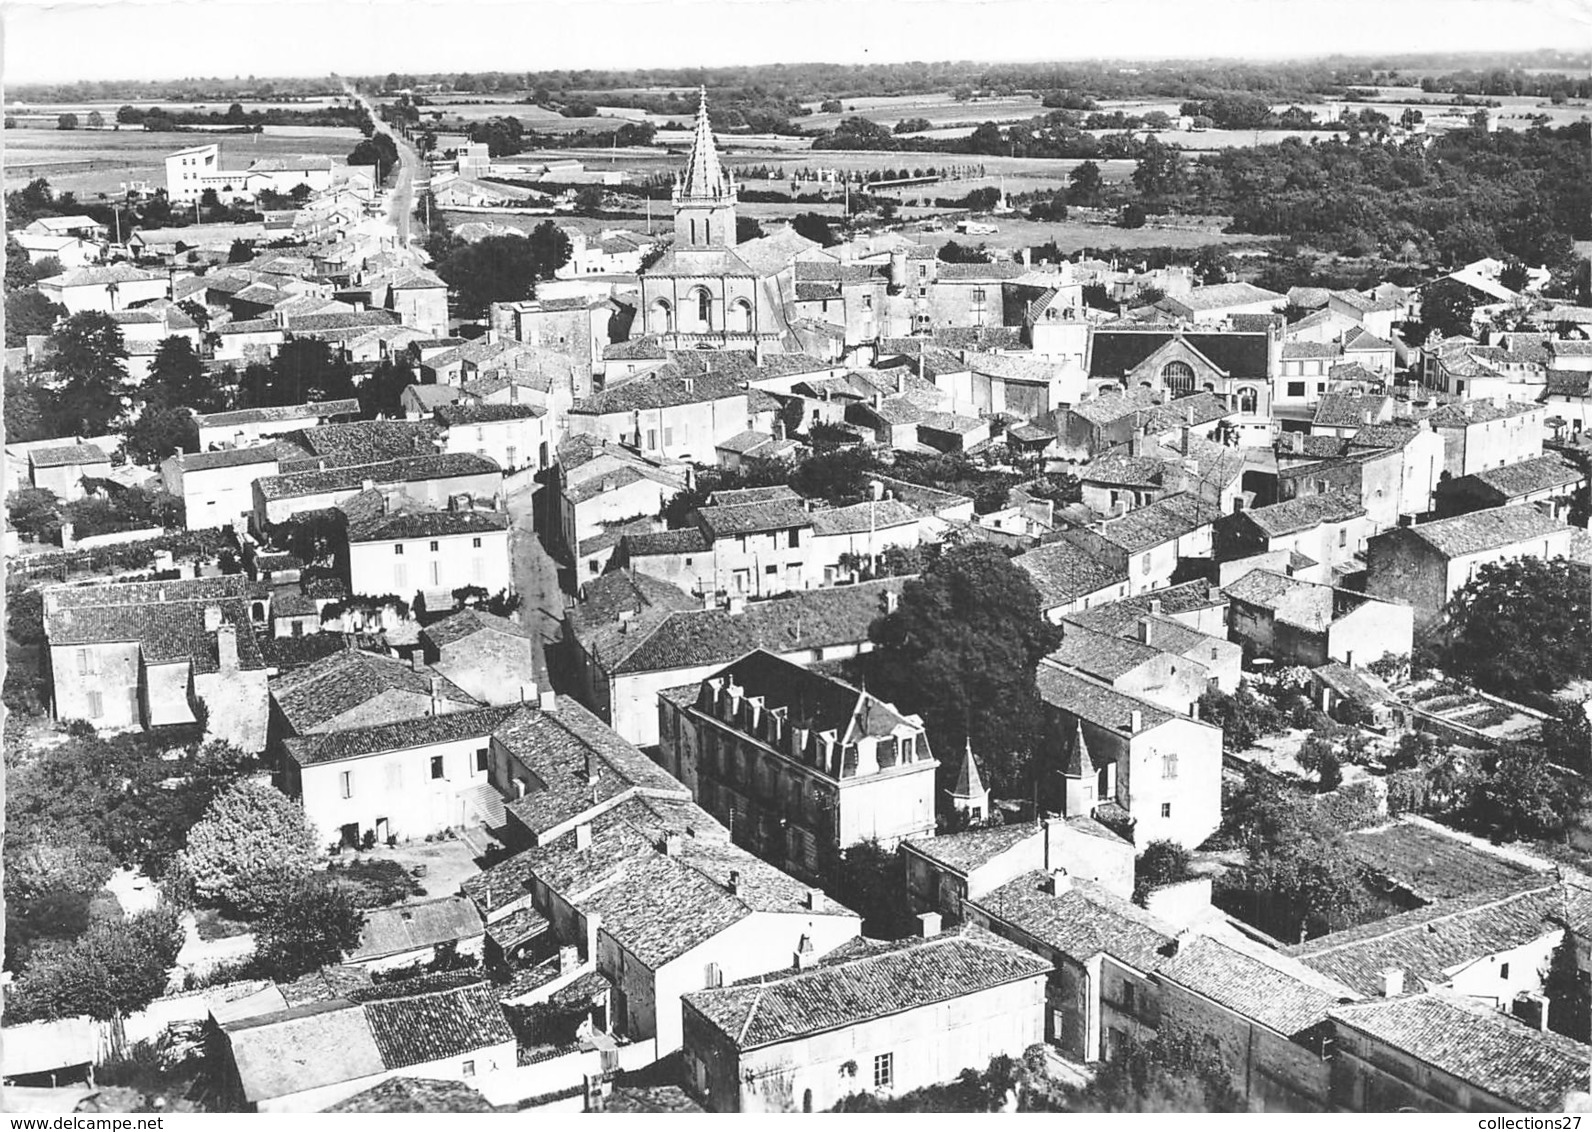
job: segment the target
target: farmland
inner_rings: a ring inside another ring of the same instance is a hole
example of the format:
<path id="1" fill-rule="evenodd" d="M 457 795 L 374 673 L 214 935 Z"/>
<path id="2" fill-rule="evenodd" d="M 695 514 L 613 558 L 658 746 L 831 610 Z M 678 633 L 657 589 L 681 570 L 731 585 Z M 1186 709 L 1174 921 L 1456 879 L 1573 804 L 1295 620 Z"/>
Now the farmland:
<path id="1" fill-rule="evenodd" d="M 136 129 L 63 131 L 54 129 L 19 128 L 4 131 L 6 159 L 5 186 L 9 190 L 41 176 L 48 180 L 55 192 L 71 191 L 83 199 L 118 193 L 123 182 L 141 180 L 164 186 L 164 156 L 179 149 L 215 142 L 222 146 L 222 165 L 242 168 L 257 158 L 322 154 L 342 160 L 359 140 L 359 132 L 349 127 L 268 127 L 259 135 L 208 131 L 150 132 Z"/>

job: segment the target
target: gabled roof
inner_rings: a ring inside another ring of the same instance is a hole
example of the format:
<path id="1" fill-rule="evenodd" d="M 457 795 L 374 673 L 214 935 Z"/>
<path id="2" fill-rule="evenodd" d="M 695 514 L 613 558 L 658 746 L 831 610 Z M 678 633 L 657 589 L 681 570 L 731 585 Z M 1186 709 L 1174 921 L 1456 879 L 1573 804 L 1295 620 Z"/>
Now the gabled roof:
<path id="1" fill-rule="evenodd" d="M 421 639 L 442 650 L 482 632 L 523 639 L 534 639 L 532 632 L 516 622 L 471 608 L 466 608 L 426 627 L 421 630 Z"/>
<path id="2" fill-rule="evenodd" d="M 1103 953 L 1142 972 L 1150 972 L 1166 959 L 1177 929 L 1091 881 L 1073 880 L 1065 892 L 1055 895 L 1048 891 L 1049 874 L 1037 871 L 1024 874 L 969 903 L 983 910 L 991 919 L 1004 922 L 1083 965 Z"/>
<path id="3" fill-rule="evenodd" d="M 1550 1031 L 1539 1031 L 1496 1009 L 1442 994 L 1424 994 L 1370 1001 L 1337 1008 L 1331 1017 L 1527 1112 L 1561 1111 L 1570 1092 L 1585 1090 L 1592 1048 Z"/>
<path id="4" fill-rule="evenodd" d="M 29 464 L 35 468 L 64 467 L 109 463 L 109 456 L 96 445 L 84 443 L 33 449 L 28 454 Z"/>
<path id="5" fill-rule="evenodd" d="M 125 264 L 115 264 L 102 267 L 87 267 L 70 271 L 39 281 L 41 286 L 64 288 L 84 286 L 106 286 L 136 282 L 165 282 L 165 277 L 155 273 L 139 270 Z"/>
<path id="6" fill-rule="evenodd" d="M 199 428 L 214 428 L 234 425 L 293 422 L 305 419 L 324 420 L 339 416 L 355 415 L 360 412 L 359 401 L 351 398 L 331 401 L 245 409 L 208 414 L 195 414 L 195 420 Z"/>
<path id="7" fill-rule="evenodd" d="M 1126 581 L 1128 575 L 1100 561 L 1081 547 L 1063 541 L 1038 547 L 1015 558 L 1013 563 L 1028 573 L 1040 595 L 1042 609 L 1068 604 L 1083 596 Z"/>
<path id="8" fill-rule="evenodd" d="M 1057 664 L 1074 669 L 1108 682 L 1157 659 L 1162 655 L 1160 650 L 1130 638 L 1096 631 L 1075 624 L 1067 627 L 1061 644 L 1046 658 Z"/>
<path id="9" fill-rule="evenodd" d="M 1050 663 L 1041 663 L 1036 674 L 1040 696 L 1046 703 L 1077 718 L 1124 736 L 1131 736 L 1177 718 L 1175 714 L 1151 702 L 1115 689 L 1100 681 L 1070 669 L 1059 668 Z M 1140 724 L 1136 730 L 1132 723 L 1136 713 Z"/>
<path id="10" fill-rule="evenodd" d="M 1396 528 L 1379 537 L 1396 537 L 1417 540 L 1445 557 L 1452 558 L 1498 549 L 1555 534 L 1566 529 L 1565 524 L 1544 514 L 1532 505 L 1520 504 L 1482 510 L 1444 520 L 1408 527 Z"/>
<path id="11" fill-rule="evenodd" d="M 803 502 L 785 499 L 751 504 L 703 506 L 696 511 L 698 524 L 710 540 L 771 531 L 812 527 L 814 518 L 807 510 Z"/>
<path id="12" fill-rule="evenodd" d="M 1540 456 L 1461 477 L 1447 485 L 1452 491 L 1468 481 L 1495 492 L 1505 503 L 1540 491 L 1566 487 L 1583 482 L 1587 476 L 1580 468 L 1557 452 L 1551 452 Z"/>
<path id="13" fill-rule="evenodd" d="M 477 702 L 470 695 L 430 668 L 416 670 L 401 660 L 367 652 L 346 649 L 276 677 L 271 682 L 271 697 L 294 732 L 305 735 L 366 703 L 396 691 L 417 699 L 427 698 L 427 712 L 434 679 L 438 693 L 453 706 L 475 707 Z M 416 714 L 405 710 L 403 717 Z"/>
<path id="14" fill-rule="evenodd" d="M 474 905 L 462 896 L 446 896 L 441 898 L 366 911 L 358 945 L 346 956 L 350 963 L 367 962 L 458 941 L 465 941 L 484 934 L 484 924 Z"/>
<path id="15" fill-rule="evenodd" d="M 1297 960 L 1244 940 L 1235 933 L 1233 938 L 1220 940 L 1200 933 L 1181 941 L 1174 955 L 1157 967 L 1157 978 L 1187 988 L 1248 1019 L 1261 1023 L 1286 1037 L 1295 1037 L 1323 1023 L 1330 1011 L 1359 997 L 1352 989 L 1322 975 Z"/>
<path id="16" fill-rule="evenodd" d="M 1342 492 L 1329 492 L 1298 496 L 1291 500 L 1241 512 L 1244 517 L 1268 537 L 1274 538 L 1313 528 L 1322 524 L 1343 522 L 1365 514 L 1365 509 L 1356 498 Z"/>
<path id="17" fill-rule="evenodd" d="M 1109 542 L 1132 554 L 1166 543 L 1214 522 L 1220 514 L 1213 505 L 1205 503 L 1186 492 L 1167 496 L 1105 523 L 1098 533 Z"/>
<path id="18" fill-rule="evenodd" d="M 818 960 L 816 966 L 773 979 L 765 977 L 727 987 L 699 991 L 685 996 L 684 1001 L 742 1052 L 865 1023 L 979 993 L 1015 982 L 1042 978 L 1053 969 L 1048 961 L 979 927 L 964 925 L 930 938 L 915 938 L 892 942 L 859 939 Z"/>
<path id="19" fill-rule="evenodd" d="M 1043 828 L 1039 823 L 1029 822 L 969 829 L 957 833 L 909 840 L 905 844 L 916 854 L 964 877 L 1025 841 L 1043 836 Z"/>
<path id="20" fill-rule="evenodd" d="M 716 372 L 705 372 L 686 375 L 676 363 L 667 363 L 657 369 L 637 375 L 591 396 L 575 402 L 569 412 L 582 415 L 602 415 L 659 409 L 691 404 L 704 404 L 747 394 L 742 380 Z"/>
<path id="21" fill-rule="evenodd" d="M 1196 287 L 1185 295 L 1170 297 L 1164 302 L 1181 306 L 1193 311 L 1217 310 L 1227 307 L 1272 302 L 1281 307 L 1287 296 L 1243 282 Z"/>

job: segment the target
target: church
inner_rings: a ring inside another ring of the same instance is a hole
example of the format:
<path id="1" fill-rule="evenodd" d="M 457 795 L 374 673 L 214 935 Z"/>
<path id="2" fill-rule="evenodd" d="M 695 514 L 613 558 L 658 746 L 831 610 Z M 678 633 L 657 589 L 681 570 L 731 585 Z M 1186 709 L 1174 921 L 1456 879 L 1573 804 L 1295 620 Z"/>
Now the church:
<path id="1" fill-rule="evenodd" d="M 656 337 L 667 350 L 724 349 L 779 352 L 792 347 L 785 309 L 794 296 L 793 260 L 818 248 L 817 244 L 790 231 L 737 244 L 737 188 L 733 177 L 720 162 L 708 115 L 704 88 L 697 113 L 688 163 L 673 186 L 674 238 L 672 248 L 640 276 L 642 324 L 647 335 Z"/>

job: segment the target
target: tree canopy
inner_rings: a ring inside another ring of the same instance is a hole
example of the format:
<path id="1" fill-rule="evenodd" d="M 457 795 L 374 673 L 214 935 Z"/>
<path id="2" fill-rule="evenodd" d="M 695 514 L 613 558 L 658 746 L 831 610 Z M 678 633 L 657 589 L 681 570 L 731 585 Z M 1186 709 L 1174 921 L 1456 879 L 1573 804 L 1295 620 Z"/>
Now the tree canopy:
<path id="1" fill-rule="evenodd" d="M 879 647 L 868 656 L 869 688 L 904 711 L 921 714 L 944 773 L 949 776 L 964 743 L 969 742 L 986 767 L 991 787 L 999 794 L 1025 793 L 1030 779 L 1030 760 L 1042 732 L 1043 712 L 1034 678 L 1039 660 L 1058 645 L 1061 631 L 1043 618 L 1038 593 L 1029 577 L 992 544 L 974 543 L 946 551 L 926 574 L 905 584 L 898 610 L 876 622 L 870 635 Z"/>
<path id="2" fill-rule="evenodd" d="M 96 437 L 111 431 L 126 413 L 124 400 L 132 391 L 126 367 L 128 354 L 119 325 L 105 312 L 83 311 L 68 317 L 52 335 L 56 351 L 53 364 L 58 377 L 57 426 L 61 431 Z"/>
<path id="3" fill-rule="evenodd" d="M 523 300 L 533 297 L 537 281 L 549 278 L 570 259 L 571 247 L 567 236 L 550 221 L 544 221 L 527 236 L 495 236 L 471 243 L 458 243 L 436 266 L 437 274 L 454 290 L 458 312 L 469 317 L 478 317 L 486 313 L 491 303 Z"/>
<path id="4" fill-rule="evenodd" d="M 270 784 L 247 780 L 238 782 L 216 797 L 201 820 L 190 829 L 183 858 L 197 898 L 246 917 L 257 916 L 277 909 L 308 879 L 317 848 L 301 808 Z"/>
<path id="5" fill-rule="evenodd" d="M 1592 596 L 1574 566 L 1567 559 L 1527 557 L 1480 566 L 1474 578 L 1454 594 L 1446 608 L 1446 639 L 1441 651 L 1444 669 L 1470 677 L 1482 689 L 1511 698 L 1540 703 L 1571 682 L 1592 678 Z"/>

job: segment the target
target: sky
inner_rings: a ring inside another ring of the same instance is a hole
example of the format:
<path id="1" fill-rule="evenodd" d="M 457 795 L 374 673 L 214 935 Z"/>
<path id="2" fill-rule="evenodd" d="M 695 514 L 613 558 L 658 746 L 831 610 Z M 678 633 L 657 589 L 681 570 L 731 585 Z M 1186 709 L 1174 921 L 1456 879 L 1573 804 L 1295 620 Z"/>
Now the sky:
<path id="1" fill-rule="evenodd" d="M 732 63 L 1179 58 L 1272 58 L 1427 51 L 1505 51 L 1552 47 L 1581 52 L 1592 48 L 1592 5 L 1585 0 L 272 0 L 3 0 L 5 84 L 82 79 L 167 79 L 194 76 L 284 76 L 717 65 Z"/>

